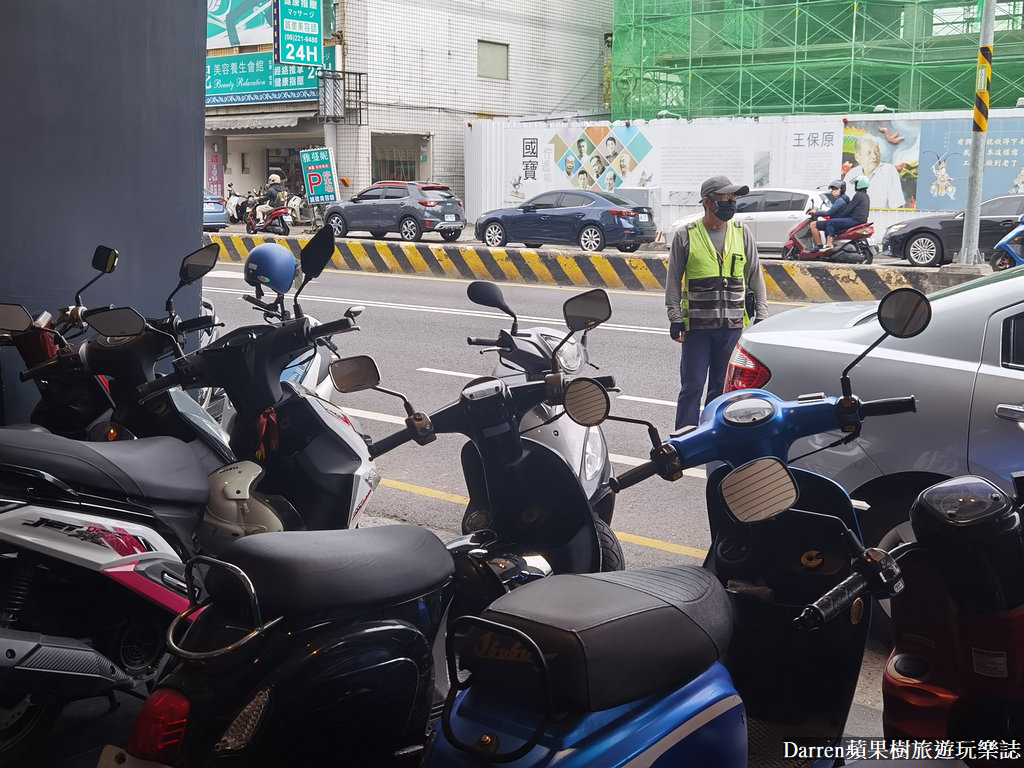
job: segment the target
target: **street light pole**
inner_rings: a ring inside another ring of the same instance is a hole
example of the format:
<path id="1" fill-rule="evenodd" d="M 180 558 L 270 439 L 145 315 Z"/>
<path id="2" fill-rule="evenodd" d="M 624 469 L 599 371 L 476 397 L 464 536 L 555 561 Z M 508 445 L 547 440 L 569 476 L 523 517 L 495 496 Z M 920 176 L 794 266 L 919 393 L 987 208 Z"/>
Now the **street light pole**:
<path id="1" fill-rule="evenodd" d="M 976 92 L 968 183 L 962 244 L 957 263 L 973 266 L 978 259 L 978 239 L 980 224 L 980 206 L 981 202 L 988 120 L 990 90 L 992 74 L 992 54 L 996 0 L 982 0 L 982 13 L 976 81 Z"/>

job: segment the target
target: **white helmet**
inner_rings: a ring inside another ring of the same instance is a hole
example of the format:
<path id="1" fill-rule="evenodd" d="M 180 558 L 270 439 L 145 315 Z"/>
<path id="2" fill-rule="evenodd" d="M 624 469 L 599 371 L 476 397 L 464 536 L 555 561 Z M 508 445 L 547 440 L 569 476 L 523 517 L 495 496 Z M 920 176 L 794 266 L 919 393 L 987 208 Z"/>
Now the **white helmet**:
<path id="1" fill-rule="evenodd" d="M 285 526 L 271 507 L 252 493 L 253 487 L 264 473 L 264 469 L 254 462 L 242 461 L 219 469 L 209 475 L 210 493 L 201 528 L 201 538 L 207 549 L 215 554 L 225 545 L 234 539 L 257 533 L 283 531 Z"/>
<path id="2" fill-rule="evenodd" d="M 276 174 L 271 174 L 268 178 L 268 184 L 281 184 L 282 180 L 280 176 Z"/>

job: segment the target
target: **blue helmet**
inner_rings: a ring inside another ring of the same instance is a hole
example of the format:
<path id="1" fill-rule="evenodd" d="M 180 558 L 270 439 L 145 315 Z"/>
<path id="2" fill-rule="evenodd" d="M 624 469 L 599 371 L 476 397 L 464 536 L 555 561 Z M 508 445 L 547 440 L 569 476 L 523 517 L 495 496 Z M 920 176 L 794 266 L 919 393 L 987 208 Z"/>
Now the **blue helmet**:
<path id="1" fill-rule="evenodd" d="M 244 262 L 244 278 L 249 285 L 267 287 L 283 294 L 288 292 L 292 287 L 297 270 L 296 260 L 288 249 L 276 243 L 264 243 L 253 248 Z"/>

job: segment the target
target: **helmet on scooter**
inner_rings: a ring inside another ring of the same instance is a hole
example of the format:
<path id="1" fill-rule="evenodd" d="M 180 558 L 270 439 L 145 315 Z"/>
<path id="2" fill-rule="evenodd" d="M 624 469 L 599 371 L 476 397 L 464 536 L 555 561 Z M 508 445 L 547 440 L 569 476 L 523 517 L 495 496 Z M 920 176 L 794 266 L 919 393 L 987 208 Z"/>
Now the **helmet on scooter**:
<path id="1" fill-rule="evenodd" d="M 828 184 L 828 189 L 838 189 L 840 195 L 845 194 L 847 186 L 845 181 L 841 179 L 837 179 Z"/>
<path id="2" fill-rule="evenodd" d="M 297 270 L 296 260 L 288 249 L 276 243 L 264 243 L 253 248 L 244 262 L 244 277 L 247 284 L 255 286 L 269 287 L 281 294 L 286 293 L 291 289 Z"/>
<path id="3" fill-rule="evenodd" d="M 270 174 L 268 178 L 268 184 L 281 184 L 283 179 L 277 174 Z"/>
<path id="4" fill-rule="evenodd" d="M 863 175 L 859 175 L 854 181 L 855 189 L 859 191 L 862 190 L 866 190 L 870 185 L 870 181 L 868 177 Z"/>

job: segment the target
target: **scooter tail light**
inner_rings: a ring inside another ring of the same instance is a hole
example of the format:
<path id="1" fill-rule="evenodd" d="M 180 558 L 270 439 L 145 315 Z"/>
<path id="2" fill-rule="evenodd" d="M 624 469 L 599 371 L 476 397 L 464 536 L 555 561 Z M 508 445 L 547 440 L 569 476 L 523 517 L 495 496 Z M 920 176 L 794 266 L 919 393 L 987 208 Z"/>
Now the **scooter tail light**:
<path id="1" fill-rule="evenodd" d="M 264 689 L 257 693 L 241 711 L 214 746 L 214 751 L 218 753 L 237 751 L 243 749 L 248 746 L 261 721 L 266 710 L 269 697 L 269 689 Z"/>
<path id="2" fill-rule="evenodd" d="M 724 391 L 728 392 L 743 389 L 761 388 L 771 379 L 771 371 L 759 361 L 737 345 L 734 350 L 727 370 Z"/>
<path id="3" fill-rule="evenodd" d="M 129 754 L 142 760 L 169 764 L 178 758 L 183 744 L 190 713 L 190 703 L 188 698 L 178 691 L 172 689 L 162 688 L 151 694 L 137 714 L 126 749 Z"/>

